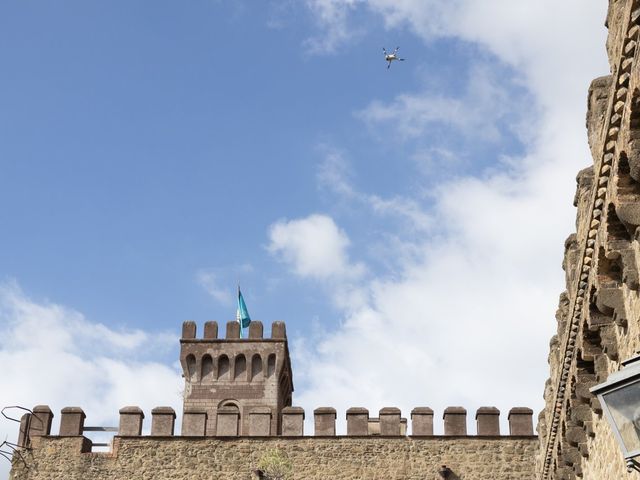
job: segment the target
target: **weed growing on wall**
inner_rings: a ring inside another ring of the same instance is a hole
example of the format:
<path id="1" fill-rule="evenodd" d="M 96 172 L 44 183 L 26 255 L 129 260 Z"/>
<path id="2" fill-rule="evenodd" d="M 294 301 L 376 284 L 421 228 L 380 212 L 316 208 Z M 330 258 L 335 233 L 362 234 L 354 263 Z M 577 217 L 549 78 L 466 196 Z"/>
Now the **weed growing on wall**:
<path id="1" fill-rule="evenodd" d="M 263 454 L 258 464 L 258 468 L 262 473 L 262 478 L 269 480 L 287 480 L 290 476 L 292 469 L 292 465 L 287 455 L 278 449 L 271 449 Z"/>

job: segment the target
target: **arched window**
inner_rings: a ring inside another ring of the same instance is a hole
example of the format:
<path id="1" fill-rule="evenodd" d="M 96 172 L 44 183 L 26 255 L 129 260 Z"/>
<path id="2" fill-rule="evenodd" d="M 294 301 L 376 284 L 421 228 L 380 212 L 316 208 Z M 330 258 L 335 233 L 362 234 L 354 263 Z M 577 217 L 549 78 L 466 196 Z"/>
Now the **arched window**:
<path id="1" fill-rule="evenodd" d="M 252 358 L 251 369 L 251 381 L 261 380 L 262 378 L 263 365 L 262 364 L 262 359 L 259 354 L 255 354 Z"/>
<path id="2" fill-rule="evenodd" d="M 230 376 L 230 365 L 229 358 L 225 355 L 221 355 L 218 359 L 218 380 L 229 380 Z"/>
<path id="3" fill-rule="evenodd" d="M 239 354 L 241 355 L 236 356 L 235 363 L 235 373 L 234 380 L 246 380 L 246 358 L 243 354 Z"/>
<path id="4" fill-rule="evenodd" d="M 186 361 L 188 380 L 192 382 L 195 382 L 197 377 L 196 372 L 196 359 L 194 355 L 192 354 L 188 354 L 185 360 Z"/>
<path id="5" fill-rule="evenodd" d="M 201 371 L 201 382 L 211 382 L 213 379 L 213 360 L 211 356 L 207 354 L 203 356 L 202 360 Z"/>
<path id="6" fill-rule="evenodd" d="M 268 358 L 267 367 L 267 377 L 272 377 L 275 372 L 276 358 L 275 354 L 270 354 Z"/>
<path id="7" fill-rule="evenodd" d="M 222 402 L 218 402 L 218 408 L 226 407 L 235 408 L 239 413 L 240 409 L 240 402 L 239 402 L 234 398 L 228 398 L 225 400 L 220 401 Z"/>
<path id="8" fill-rule="evenodd" d="M 233 400 L 224 400 L 218 404 L 218 415 L 216 425 L 216 435 L 221 436 L 236 436 L 240 434 L 241 418 L 241 412 L 237 401 Z"/>

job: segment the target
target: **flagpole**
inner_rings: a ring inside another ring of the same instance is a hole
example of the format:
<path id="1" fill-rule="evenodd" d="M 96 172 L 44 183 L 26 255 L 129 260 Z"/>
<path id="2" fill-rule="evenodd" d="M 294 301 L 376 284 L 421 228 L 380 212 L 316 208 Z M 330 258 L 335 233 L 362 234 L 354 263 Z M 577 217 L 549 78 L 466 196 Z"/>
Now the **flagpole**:
<path id="1" fill-rule="evenodd" d="M 239 282 L 238 280 L 237 287 L 237 312 L 236 319 L 239 325 L 240 338 L 242 339 L 243 337 L 243 332 L 241 315 L 240 302 L 240 297 L 241 293 Z"/>

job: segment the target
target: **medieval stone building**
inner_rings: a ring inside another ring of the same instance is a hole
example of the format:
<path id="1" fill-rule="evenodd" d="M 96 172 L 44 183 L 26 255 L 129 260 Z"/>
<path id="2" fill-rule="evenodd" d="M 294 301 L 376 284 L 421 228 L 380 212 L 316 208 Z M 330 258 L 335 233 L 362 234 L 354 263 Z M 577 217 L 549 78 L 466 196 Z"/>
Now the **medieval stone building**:
<path id="1" fill-rule="evenodd" d="M 576 232 L 566 239 L 563 265 L 566 273 L 566 291 L 561 294 L 557 315 L 558 329 L 552 340 L 549 358 L 551 375 L 545 387 L 546 406 L 539 419 L 538 431 L 541 443 L 537 472 L 541 479 L 611 479 L 634 478 L 638 473 L 627 474 L 622 455 L 604 418 L 601 406 L 588 388 L 606 380 L 610 373 L 619 370 L 621 361 L 632 357 L 640 348 L 640 302 L 638 297 L 640 256 L 640 77 L 637 43 L 639 39 L 640 3 L 636 0 L 611 0 L 606 21 L 609 31 L 607 46 L 611 74 L 594 80 L 589 90 L 587 120 L 588 138 L 594 164 L 578 173 L 575 203 L 577 209 Z"/>
<path id="2" fill-rule="evenodd" d="M 461 407 L 449 407 L 443 413 L 444 435 L 434 436 L 434 412 L 426 406 L 412 409 L 410 437 L 400 409 L 391 407 L 382 408 L 373 419 L 367 409 L 355 407 L 346 411 L 347 435 L 336 435 L 336 410 L 328 406 L 312 411 L 314 427 L 310 436 L 304 430 L 305 410 L 291 405 L 293 386 L 285 323 L 273 322 L 269 339 L 264 336 L 262 322 L 251 322 L 247 339 L 240 338 L 239 323 L 227 322 L 225 338 L 218 338 L 217 322 L 206 322 L 202 337 L 198 337 L 195 322 L 183 323 L 180 357 L 185 384 L 182 420 L 178 435 L 175 427 L 176 413 L 170 406 L 152 409 L 150 435 L 142 435 L 145 413 L 137 407 L 121 408 L 118 431 L 108 452 L 99 452 L 85 435 L 85 414 L 78 406 L 62 409 L 58 435 L 51 435 L 52 411 L 46 406 L 37 406 L 22 418 L 19 443 L 25 447 L 14 458 L 12 476 L 13 480 L 58 479 L 238 479 L 260 478 L 259 468 L 264 459 L 276 452 L 290 464 L 290 479 L 334 478 L 339 479 L 379 478 L 384 479 L 429 478 L 523 480 L 533 478 L 538 441 L 533 431 L 533 410 L 526 408 L 512 408 L 508 415 L 509 433 L 501 436 L 498 409 L 484 406 L 476 412 L 477 432 L 467 432 L 467 411 Z"/>
<path id="3" fill-rule="evenodd" d="M 500 432 L 498 409 L 486 406 L 475 412 L 476 432 L 467 432 L 466 409 L 453 406 L 442 412 L 444 435 L 433 435 L 434 413 L 429 407 L 417 407 L 410 412 L 410 429 L 399 408 L 382 408 L 374 419 L 364 407 L 346 410 L 347 435 L 336 435 L 336 410 L 327 406 L 310 412 L 292 406 L 293 378 L 284 323 L 275 322 L 267 339 L 260 322 L 251 323 L 248 339 L 240 339 L 238 323 L 227 323 L 224 338 L 219 338 L 217 323 L 208 322 L 200 339 L 193 322 L 183 324 L 180 359 L 185 380 L 184 405 L 178 434 L 175 427 L 176 411 L 160 406 L 151 412 L 150 435 L 142 435 L 145 413 L 135 406 L 121 409 L 119 427 L 108 452 L 98 452 L 85 434 L 85 413 L 76 407 L 62 409 L 59 432 L 51 432 L 52 411 L 46 406 L 37 406 L 22 418 L 19 443 L 22 447 L 13 459 L 11 480 L 238 479 L 261 478 L 260 463 L 275 452 L 286 460 L 290 479 L 394 479 L 531 480 L 570 479 L 615 480 L 636 477 L 637 472 L 630 473 L 603 415 L 602 407 L 589 389 L 620 369 L 620 362 L 640 351 L 640 71 L 638 67 L 640 0 L 611 0 L 606 21 L 610 34 L 606 45 L 612 74 L 594 80 L 588 94 L 587 131 L 594 164 L 578 173 L 576 232 L 565 241 L 566 291 L 561 294 L 557 318 L 557 333 L 550 342 L 550 377 L 544 388 L 545 407 L 538 420 L 537 436 L 533 433 L 532 410 L 514 407 L 508 414 L 509 432 Z M 313 415 L 314 432 L 304 432 L 304 414 Z"/>

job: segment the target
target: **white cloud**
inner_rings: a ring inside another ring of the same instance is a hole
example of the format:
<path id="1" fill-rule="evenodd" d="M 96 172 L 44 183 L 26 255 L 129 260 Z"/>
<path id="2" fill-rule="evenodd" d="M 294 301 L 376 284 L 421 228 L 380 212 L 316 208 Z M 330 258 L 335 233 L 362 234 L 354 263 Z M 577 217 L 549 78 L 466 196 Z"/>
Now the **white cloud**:
<path id="1" fill-rule="evenodd" d="M 348 256 L 347 251 L 350 242 L 346 234 L 340 229 L 329 216 L 317 214 L 313 214 L 305 218 L 291 221 L 283 220 L 277 222 L 270 227 L 269 234 L 270 243 L 267 247 L 270 253 L 280 258 L 290 266 L 295 274 L 302 277 L 326 280 L 339 278 L 346 279 L 356 278 L 364 273 L 361 265 L 351 263 Z"/>
<path id="2" fill-rule="evenodd" d="M 217 272 L 210 270 L 199 270 L 196 276 L 198 284 L 212 297 L 219 303 L 223 305 L 229 305 L 233 303 L 234 297 L 232 292 L 219 285 L 219 276 Z"/>
<path id="3" fill-rule="evenodd" d="M 252 275 L 255 269 L 249 262 L 237 265 L 212 268 L 203 268 L 198 270 L 195 275 L 196 281 L 201 288 L 218 303 L 224 306 L 229 306 L 234 304 L 236 300 L 236 296 L 235 287 L 236 283 L 242 283 L 242 279 Z M 229 281 L 233 282 L 233 287 L 229 289 Z"/>
<path id="4" fill-rule="evenodd" d="M 428 230 L 432 224 L 431 218 L 414 199 L 402 196 L 395 196 L 391 198 L 386 198 L 373 194 L 367 194 L 359 191 L 351 184 L 349 164 L 342 151 L 323 145 L 324 157 L 318 168 L 317 179 L 320 186 L 348 201 L 357 202 L 368 207 L 373 212 L 379 215 L 396 217 L 407 221 L 411 230 L 422 231 Z"/>
<path id="5" fill-rule="evenodd" d="M 476 64 L 469 71 L 466 90 L 461 96 L 447 97 L 429 90 L 416 94 L 399 93 L 392 102 L 374 100 L 364 109 L 356 113 L 356 116 L 372 127 L 388 132 L 390 126 L 394 134 L 394 138 L 401 140 L 415 139 L 425 135 L 430 127 L 437 125 L 456 129 L 459 133 L 477 140 L 496 142 L 503 136 L 497 123 L 509 113 L 508 107 L 516 103 L 508 99 L 505 86 L 511 83 L 511 79 L 499 79 L 491 69 L 490 65 Z M 379 128 L 382 123 L 384 128 Z"/>
<path id="6" fill-rule="evenodd" d="M 317 175 L 317 180 L 321 188 L 326 188 L 336 194 L 350 200 L 358 197 L 359 193 L 353 187 L 350 180 L 351 174 L 348 162 L 345 158 L 343 152 L 340 151 L 327 145 L 322 145 L 321 149 L 324 157 L 318 168 Z"/>
<path id="7" fill-rule="evenodd" d="M 39 404 L 48 404 L 55 414 L 53 432 L 57 432 L 60 409 L 66 406 L 81 406 L 87 415 L 87 425 L 118 426 L 118 409 L 127 405 L 138 405 L 146 412 L 145 426 L 150 426 L 150 410 L 159 405 L 173 406 L 177 411 L 181 404 L 180 390 L 182 382 L 178 371 L 149 359 L 154 354 L 166 351 L 177 344 L 177 336 L 169 333 L 153 334 L 139 330 L 131 331 L 117 331 L 100 324 L 90 322 L 80 313 L 70 308 L 49 302 L 36 302 L 26 296 L 15 282 L 0 284 L 0 364 L 2 368 L 2 388 L 0 392 L 0 406 L 21 405 L 30 408 Z M 17 438 L 17 425 L 3 420 L 0 424 L 0 436 L 14 442 Z M 0 477 L 8 472 L 8 462 L 0 462 Z"/>
<path id="8" fill-rule="evenodd" d="M 476 176 L 459 171 L 458 177 L 437 183 L 429 193 L 432 205 L 419 210 L 434 222 L 426 235 L 397 235 L 385 255 L 396 260 L 391 275 L 368 276 L 353 286 L 364 301 L 351 310 L 345 309 L 338 329 L 318 332 L 316 338 L 294 342 L 297 390 L 295 402 L 312 409 L 322 403 L 342 410 L 360 403 L 374 410 L 389 405 L 400 406 L 407 417 L 414 406 L 429 405 L 440 414 L 447 405 L 458 404 L 468 407 L 472 424 L 473 408 L 494 403 L 505 413 L 510 407 L 522 404 L 541 409 L 544 380 L 547 376 L 548 339 L 555 329 L 554 313 L 564 280 L 560 266 L 564 236 L 572 231 L 575 212 L 571 206 L 576 172 L 591 162 L 584 126 L 587 87 L 591 79 L 609 71 L 604 51 L 606 2 L 531 0 L 369 0 L 360 4 L 380 17 L 388 29 L 407 26 L 426 42 L 438 36 L 450 36 L 482 46 L 496 59 L 513 69 L 514 78 L 530 95 L 530 106 L 503 95 L 501 79 L 487 75 L 486 104 L 465 103 L 476 95 L 469 90 L 458 98 L 437 99 L 432 93 L 400 93 L 391 103 L 372 102 L 360 117 L 368 122 L 395 122 L 408 138 L 423 135 L 428 126 L 447 124 L 465 132 L 482 124 L 484 115 L 488 115 L 487 139 L 499 138 L 504 132 L 492 130 L 496 124 L 492 98 L 504 103 L 496 108 L 511 109 L 525 153 L 494 164 Z M 336 178 L 346 180 L 336 193 L 360 203 L 361 196 L 375 195 L 355 192 L 349 179 L 337 170 Z"/>
<path id="9" fill-rule="evenodd" d="M 310 37 L 305 41 L 305 45 L 309 53 L 316 54 L 322 54 L 333 53 L 338 48 L 351 39 L 359 34 L 359 29 L 349 24 L 349 13 L 362 3 L 362 0 L 306 0 L 306 4 L 313 14 L 317 22 L 323 30 L 322 34 L 318 36 Z"/>
<path id="10" fill-rule="evenodd" d="M 418 148 L 410 157 L 414 163 L 419 173 L 426 177 L 434 171 L 452 171 L 463 163 L 460 152 L 441 146 L 430 146 L 425 148 Z"/>
<path id="11" fill-rule="evenodd" d="M 306 342 L 314 348 L 294 344 L 294 364 L 300 393 L 294 401 L 308 408 L 317 407 L 319 402 L 343 410 L 361 403 L 375 411 L 384 406 L 400 406 L 407 417 L 412 407 L 426 405 L 441 413 L 446 406 L 461 404 L 469 409 L 471 422 L 474 408 L 496 404 L 505 414 L 511 406 L 523 405 L 539 408 L 546 371 L 546 347 L 553 328 L 555 304 L 561 285 L 562 276 L 559 268 L 564 232 L 555 218 L 547 235 L 540 235 L 536 222 L 546 215 L 538 198 L 512 184 L 498 180 L 489 187 L 479 180 L 452 184 L 437 206 L 438 220 L 447 225 L 439 234 L 423 241 L 404 239 L 404 246 L 412 254 L 398 256 L 393 275 L 381 276 L 353 285 L 352 295 L 364 299 L 356 308 L 346 309 L 339 329 L 322 333 Z M 384 255 L 392 255 L 393 244 Z"/>

